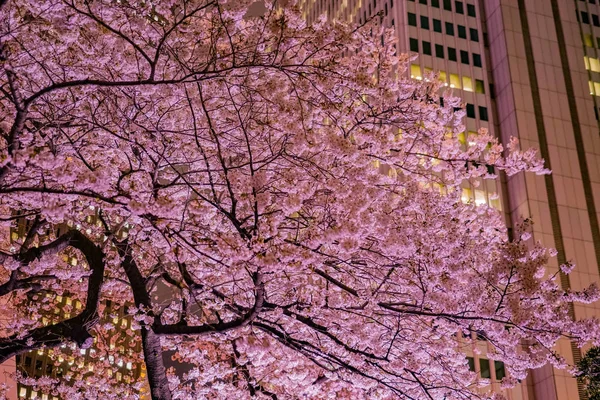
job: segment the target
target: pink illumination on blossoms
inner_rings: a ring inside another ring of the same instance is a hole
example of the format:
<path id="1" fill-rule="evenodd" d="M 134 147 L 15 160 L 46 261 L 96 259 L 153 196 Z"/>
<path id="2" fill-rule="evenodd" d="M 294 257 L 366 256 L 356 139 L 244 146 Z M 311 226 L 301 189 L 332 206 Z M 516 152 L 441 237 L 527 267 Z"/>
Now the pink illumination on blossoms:
<path id="1" fill-rule="evenodd" d="M 521 150 L 515 140 L 505 149 L 483 130 L 465 150 L 457 139 L 463 130 L 459 99 L 445 92 L 443 106 L 438 105 L 438 84 L 404 79 L 408 57 L 394 55 L 392 33 L 379 31 L 374 21 L 359 28 L 322 21 L 309 28 L 291 3 L 282 9 L 249 1 L 160 1 L 0 0 L 0 211 L 3 234 L 19 224 L 26 226 L 22 236 L 0 242 L 0 293 L 16 305 L 16 318 L 3 320 L 0 361 L 29 350 L 75 344 L 84 350 L 115 326 L 97 322 L 105 301 L 126 305 L 133 321 L 131 334 L 140 340 L 153 399 L 237 398 L 467 399 L 482 391 L 456 340 L 482 332 L 509 373 L 503 385 L 514 385 L 531 368 L 565 362 L 551 350 L 559 338 L 567 337 L 579 344 L 599 339 L 596 320 L 571 321 L 568 302 L 591 302 L 599 298 L 595 286 L 581 293 L 564 293 L 544 268 L 552 254 L 529 239 L 530 221 L 525 221 L 510 242 L 501 216 L 491 208 L 460 202 L 461 183 L 493 178 L 485 164 L 508 173 L 547 173 L 534 150 Z M 74 388 L 45 377 L 39 386 L 71 398 L 135 398 L 135 386 L 91 372 Z M 69 296 L 84 303 L 64 320 L 42 325 L 41 316 L 54 306 L 52 296 L 41 302 L 30 302 L 33 293 Z M 185 365 L 183 376 L 166 366 L 161 353 L 173 349 L 172 363 Z M 156 293 L 157 287 L 170 287 L 167 297 Z"/>

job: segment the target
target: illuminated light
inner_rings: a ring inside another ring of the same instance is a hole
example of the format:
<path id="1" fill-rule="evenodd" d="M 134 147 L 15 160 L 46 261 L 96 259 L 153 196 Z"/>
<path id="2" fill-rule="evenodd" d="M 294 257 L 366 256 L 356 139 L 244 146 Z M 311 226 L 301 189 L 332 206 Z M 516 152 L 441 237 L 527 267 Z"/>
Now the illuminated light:
<path id="1" fill-rule="evenodd" d="M 450 84 L 450 87 L 453 88 L 456 86 L 454 84 Z"/>

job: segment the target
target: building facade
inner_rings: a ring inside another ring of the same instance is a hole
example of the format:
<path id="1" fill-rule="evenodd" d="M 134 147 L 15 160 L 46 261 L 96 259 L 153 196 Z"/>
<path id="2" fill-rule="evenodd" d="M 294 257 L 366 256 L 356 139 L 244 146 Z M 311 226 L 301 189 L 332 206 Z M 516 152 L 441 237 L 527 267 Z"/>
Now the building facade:
<path id="1" fill-rule="evenodd" d="M 556 272 L 559 265 L 572 260 L 578 267 L 568 276 L 560 275 L 562 287 L 579 290 L 600 279 L 600 234 L 599 227 L 600 197 L 600 134 L 599 130 L 600 72 L 600 0 L 302 0 L 301 5 L 304 16 L 309 22 L 326 12 L 328 18 L 361 23 L 379 13 L 377 18 L 397 33 L 399 51 L 418 53 L 419 57 L 410 65 L 409 73 L 413 79 L 427 79 L 431 71 L 465 101 L 467 114 L 463 141 L 465 146 L 480 127 L 486 128 L 506 143 L 512 137 L 517 137 L 523 148 L 538 147 L 552 175 L 519 174 L 502 181 L 501 204 L 495 203 L 488 195 L 497 188 L 489 186 L 477 189 L 465 187 L 462 199 L 481 203 L 486 202 L 504 211 L 508 227 L 528 216 L 534 220 L 534 239 L 558 250 L 558 256 L 551 260 L 550 269 Z M 566 371 L 547 367 L 532 372 L 527 381 L 504 395 L 510 400 L 569 400 L 586 398 L 576 381 Z M 480 342 L 482 355 L 469 358 L 469 363 L 482 377 L 490 377 L 494 390 L 500 390 L 498 380 L 504 373 L 502 366 L 485 358 L 485 342 Z M 572 364 L 580 359 L 581 351 L 566 340 L 560 343 L 557 350 Z M 600 304 L 584 306 L 578 305 L 571 310 L 573 318 L 600 316 Z"/>

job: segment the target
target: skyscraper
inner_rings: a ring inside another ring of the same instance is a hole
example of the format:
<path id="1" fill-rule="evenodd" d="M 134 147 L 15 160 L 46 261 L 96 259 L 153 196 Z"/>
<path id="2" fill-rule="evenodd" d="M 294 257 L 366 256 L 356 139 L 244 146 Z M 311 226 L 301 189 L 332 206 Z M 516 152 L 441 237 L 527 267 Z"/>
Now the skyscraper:
<path id="1" fill-rule="evenodd" d="M 598 220 L 600 208 L 600 141 L 599 128 L 600 64 L 600 0 L 303 0 L 300 5 L 309 23 L 324 12 L 328 18 L 361 23 L 374 16 L 397 33 L 398 51 L 418 53 L 419 57 L 410 64 L 409 75 L 415 79 L 429 79 L 431 70 L 465 102 L 466 114 L 464 141 L 465 147 L 478 128 L 487 128 L 505 143 L 516 136 L 523 148 L 537 147 L 553 174 L 542 176 L 522 173 L 502 181 L 502 204 L 494 204 L 488 193 L 495 188 L 464 188 L 463 199 L 488 203 L 504 211 L 508 227 L 522 219 L 530 217 L 534 220 L 534 239 L 558 250 L 558 256 L 550 261 L 550 273 L 558 272 L 559 265 L 571 260 L 578 265 L 572 274 L 559 276 L 564 289 L 579 290 L 599 280 L 600 234 Z M 548 366 L 531 373 L 528 380 L 506 394 L 509 399 L 565 400 L 586 398 L 576 381 L 565 371 Z M 468 363 L 484 377 L 490 377 L 495 390 L 500 390 L 497 383 L 504 369 L 482 356 L 475 355 Z M 581 351 L 565 339 L 557 349 L 571 364 L 581 358 Z M 574 318 L 600 316 L 600 305 L 576 306 L 571 311 Z"/>

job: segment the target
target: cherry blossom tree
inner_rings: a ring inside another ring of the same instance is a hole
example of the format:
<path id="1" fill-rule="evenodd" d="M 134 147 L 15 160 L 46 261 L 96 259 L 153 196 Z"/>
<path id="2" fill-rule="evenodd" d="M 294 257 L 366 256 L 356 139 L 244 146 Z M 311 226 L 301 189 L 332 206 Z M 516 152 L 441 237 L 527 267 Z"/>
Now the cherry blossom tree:
<path id="1" fill-rule="evenodd" d="M 141 343 L 152 399 L 233 398 L 464 399 L 493 397 L 468 366 L 462 347 L 476 331 L 490 342 L 494 359 L 505 362 L 509 374 L 502 382 L 507 388 L 526 376 L 527 370 L 549 363 L 565 365 L 552 348 L 562 336 L 582 344 L 596 339 L 597 321 L 569 319 L 569 302 L 590 302 L 599 298 L 594 287 L 579 293 L 564 293 L 545 267 L 553 252 L 530 240 L 528 219 L 510 241 L 502 217 L 492 207 L 460 202 L 461 185 L 496 178 L 486 166 L 510 175 L 521 172 L 546 173 L 534 150 L 520 150 L 516 140 L 504 147 L 483 130 L 466 149 L 459 141 L 464 113 L 460 100 L 448 92 L 440 106 L 440 86 L 434 75 L 421 82 L 404 78 L 409 57 L 395 54 L 393 34 L 380 28 L 377 17 L 360 27 L 323 21 L 307 27 L 295 5 L 241 0 L 165 0 L 160 2 L 121 0 L 0 0 L 0 210 L 4 240 L 0 245 L 0 293 L 15 309 L 15 317 L 4 324 L 0 347 L 0 361 L 29 350 L 72 344 L 85 349 L 112 329 L 109 323 L 98 322 L 106 301 L 122 305 L 136 322 L 133 333 Z M 39 384 L 76 399 L 91 391 L 106 398 L 127 398 L 127 386 L 94 373 L 72 389 L 45 381 Z M 43 325 L 40 318 L 53 305 L 53 300 L 31 302 L 33 294 L 69 295 L 84 304 L 69 317 Z M 17 224 L 27 227 L 22 236 L 8 237 Z M 178 375 L 162 355 L 169 350 L 169 363 L 187 368 Z"/>

